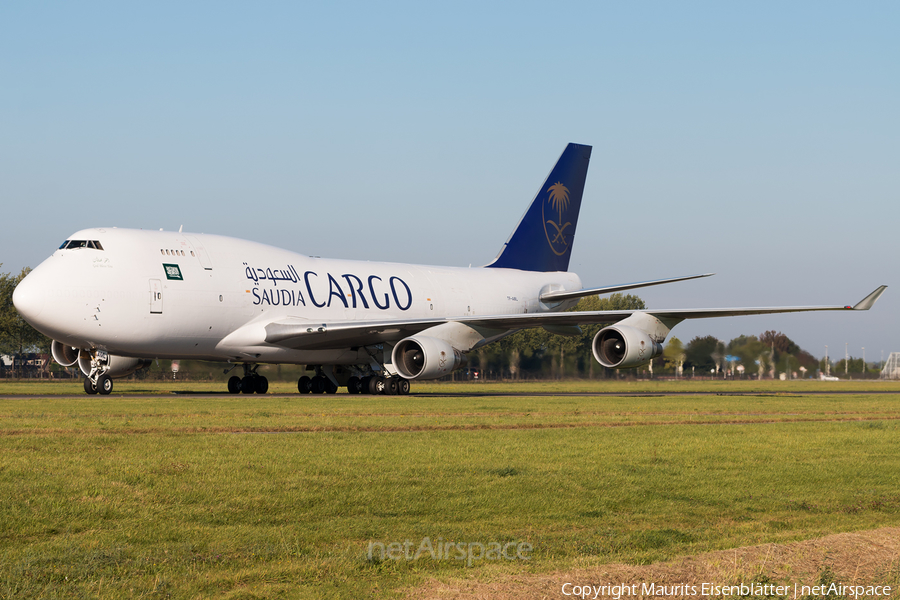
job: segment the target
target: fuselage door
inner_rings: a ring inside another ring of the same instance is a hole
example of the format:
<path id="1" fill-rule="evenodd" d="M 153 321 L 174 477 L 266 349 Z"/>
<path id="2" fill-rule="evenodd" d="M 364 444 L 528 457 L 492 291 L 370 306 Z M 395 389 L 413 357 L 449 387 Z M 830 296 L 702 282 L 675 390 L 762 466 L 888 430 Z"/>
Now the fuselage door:
<path id="1" fill-rule="evenodd" d="M 150 289 L 150 314 L 162 314 L 163 308 L 162 286 L 160 279 L 149 279 Z"/>
<path id="2" fill-rule="evenodd" d="M 194 249 L 201 264 L 205 270 L 212 270 L 213 266 L 209 257 L 202 243 L 195 237 L 188 237 L 187 239 Z"/>

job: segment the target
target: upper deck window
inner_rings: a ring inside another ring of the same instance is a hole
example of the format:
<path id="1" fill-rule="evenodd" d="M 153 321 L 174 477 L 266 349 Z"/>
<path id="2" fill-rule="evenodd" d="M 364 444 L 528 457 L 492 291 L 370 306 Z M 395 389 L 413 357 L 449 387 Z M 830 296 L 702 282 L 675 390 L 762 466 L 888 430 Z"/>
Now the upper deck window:
<path id="1" fill-rule="evenodd" d="M 103 248 L 100 242 L 95 240 L 66 240 L 58 249 L 67 249 L 88 248 L 102 251 Z"/>

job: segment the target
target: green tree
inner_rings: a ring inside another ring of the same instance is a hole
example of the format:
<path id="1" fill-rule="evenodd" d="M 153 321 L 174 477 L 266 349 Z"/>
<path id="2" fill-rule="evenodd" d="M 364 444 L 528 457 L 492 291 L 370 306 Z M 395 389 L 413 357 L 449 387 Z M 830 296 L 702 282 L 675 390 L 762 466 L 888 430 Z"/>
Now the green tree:
<path id="1" fill-rule="evenodd" d="M 770 352 L 768 348 L 755 336 L 750 336 L 742 335 L 731 340 L 727 346 L 727 353 L 738 358 L 740 363 L 744 368 L 744 373 L 748 376 L 759 373 L 761 364 L 765 370 Z"/>
<path id="2" fill-rule="evenodd" d="M 759 338 L 760 342 L 770 350 L 771 360 L 773 361 L 776 373 L 783 372 L 793 373 L 799 371 L 800 367 L 804 367 L 810 375 L 819 368 L 819 360 L 801 348 L 786 335 L 780 332 L 766 331 Z"/>
<path id="3" fill-rule="evenodd" d="M 681 366 L 682 368 L 686 358 L 684 345 L 678 337 L 672 337 L 666 345 L 663 351 L 663 357 L 666 368 L 677 375 Z"/>
<path id="4" fill-rule="evenodd" d="M 685 349 L 685 368 L 690 368 L 695 369 L 697 375 L 706 375 L 720 367 L 725 354 L 725 347 L 723 343 L 712 335 L 709 336 L 697 337 L 690 341 Z"/>
<path id="5" fill-rule="evenodd" d="M 19 355 L 29 352 L 49 352 L 51 340 L 33 329 L 17 312 L 12 301 L 13 293 L 18 284 L 32 270 L 25 267 L 17 277 L 7 273 L 0 274 L 0 354 Z"/>
<path id="6" fill-rule="evenodd" d="M 831 375 L 841 376 L 846 374 L 860 374 L 864 373 L 864 368 L 863 359 L 850 357 L 849 361 L 846 359 L 842 359 L 834 363 L 831 369 Z"/>

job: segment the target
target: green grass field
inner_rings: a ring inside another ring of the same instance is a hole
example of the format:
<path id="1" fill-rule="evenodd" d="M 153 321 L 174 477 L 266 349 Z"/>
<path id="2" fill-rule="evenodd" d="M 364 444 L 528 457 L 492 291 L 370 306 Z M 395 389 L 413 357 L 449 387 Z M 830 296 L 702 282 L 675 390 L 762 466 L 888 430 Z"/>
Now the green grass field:
<path id="1" fill-rule="evenodd" d="M 427 396 L 232 396 L 172 395 L 172 389 L 219 390 L 220 384 L 118 384 L 112 397 L 80 395 L 80 384 L 1 383 L 0 394 L 30 394 L 0 402 L 0 598 L 98 597 L 103 598 L 262 598 L 389 597 L 432 578 L 445 579 L 474 574 L 487 578 L 523 571 L 535 573 L 621 561 L 641 563 L 712 550 L 900 524 L 900 396 L 865 392 L 898 390 L 894 383 L 646 383 L 594 382 L 415 386 Z M 435 559 L 397 560 L 368 552 L 371 544 L 412 543 L 413 552 L 426 537 L 434 544 L 529 544 L 528 561 Z M 693 392 L 676 396 L 515 395 L 528 391 L 566 393 L 596 391 L 633 394 L 668 391 Z M 274 384 L 273 393 L 291 393 L 290 384 Z"/>

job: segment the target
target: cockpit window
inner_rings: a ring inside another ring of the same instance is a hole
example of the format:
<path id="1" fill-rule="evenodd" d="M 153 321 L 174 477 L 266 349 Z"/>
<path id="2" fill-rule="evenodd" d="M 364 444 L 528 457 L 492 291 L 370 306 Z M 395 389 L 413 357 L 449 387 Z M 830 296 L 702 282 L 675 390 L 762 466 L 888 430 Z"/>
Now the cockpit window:
<path id="1" fill-rule="evenodd" d="M 66 240 L 58 249 L 67 249 L 88 248 L 102 251 L 103 248 L 100 242 L 95 240 Z"/>

